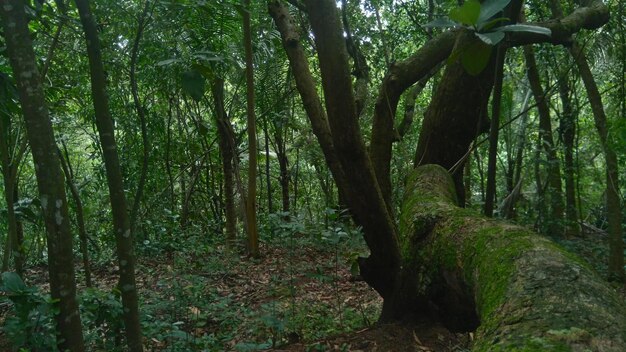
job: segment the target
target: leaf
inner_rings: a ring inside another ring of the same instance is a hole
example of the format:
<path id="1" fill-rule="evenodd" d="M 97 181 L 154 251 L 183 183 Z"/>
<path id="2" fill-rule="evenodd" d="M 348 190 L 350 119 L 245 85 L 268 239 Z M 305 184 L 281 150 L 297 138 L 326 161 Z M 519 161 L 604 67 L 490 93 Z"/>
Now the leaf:
<path id="1" fill-rule="evenodd" d="M 468 0 L 460 7 L 455 8 L 450 11 L 449 16 L 451 19 L 463 24 L 472 26 L 476 24 L 480 15 L 481 7 L 480 3 L 476 0 Z"/>
<path id="2" fill-rule="evenodd" d="M 209 133 L 210 129 L 210 127 L 206 122 L 202 121 L 198 124 L 198 132 L 200 135 L 205 136 Z"/>
<path id="3" fill-rule="evenodd" d="M 439 18 L 425 24 L 423 27 L 428 28 L 445 28 L 454 27 L 458 25 L 459 24 L 449 19 L 450 18 Z"/>
<path id="4" fill-rule="evenodd" d="M 510 20 L 509 18 L 505 17 L 499 17 L 483 23 L 479 23 L 478 29 L 479 31 L 488 30 L 492 28 L 497 24 L 501 22 L 505 22 Z"/>
<path id="5" fill-rule="evenodd" d="M 509 32 L 520 32 L 540 34 L 542 35 L 551 36 L 551 30 L 547 28 L 538 26 L 531 25 L 517 24 L 512 25 L 508 25 L 497 28 L 498 31 Z"/>
<path id="6" fill-rule="evenodd" d="M 168 59 L 160 61 L 157 64 L 157 66 L 167 66 L 180 61 L 179 59 L 171 58 L 173 59 Z"/>
<path id="7" fill-rule="evenodd" d="M 478 38 L 480 39 L 485 43 L 492 46 L 498 44 L 504 38 L 505 34 L 504 32 L 496 31 L 497 32 L 479 33 L 475 33 Z"/>
<path id="8" fill-rule="evenodd" d="M 2 285 L 1 290 L 10 294 L 20 294 L 27 291 L 27 287 L 22 280 L 19 275 L 13 272 L 3 272 L 2 275 Z"/>
<path id="9" fill-rule="evenodd" d="M 205 93 L 206 85 L 205 79 L 199 71 L 193 69 L 192 70 L 186 71 L 181 74 L 181 82 L 183 91 L 196 101 L 200 101 Z"/>
<path id="10" fill-rule="evenodd" d="M 482 72 L 487 65 L 489 61 L 493 47 L 484 43 L 481 41 L 476 41 L 463 50 L 461 54 L 461 63 L 465 70 L 471 75 L 475 76 Z"/>
<path id="11" fill-rule="evenodd" d="M 511 0 L 486 0 L 481 4 L 480 13 L 478 19 L 478 24 L 483 23 L 491 19 L 495 15 L 499 13 L 509 4 Z"/>

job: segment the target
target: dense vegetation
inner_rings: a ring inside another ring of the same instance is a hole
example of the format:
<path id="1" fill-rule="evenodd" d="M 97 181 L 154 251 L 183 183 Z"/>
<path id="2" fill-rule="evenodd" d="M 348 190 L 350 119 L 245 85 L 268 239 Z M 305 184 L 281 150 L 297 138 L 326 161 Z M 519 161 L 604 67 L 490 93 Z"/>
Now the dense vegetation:
<path id="1" fill-rule="evenodd" d="M 626 114 L 626 20 L 623 1 L 546 1 L 494 0 L 479 1 L 333 0 L 140 0 L 1 0 L 2 44 L 0 48 L 0 155 L 4 200 L 1 213 L 3 321 L 0 349 L 25 351 L 260 350 L 291 344 L 295 350 L 366 349 L 347 337 L 325 343 L 331 336 L 369 328 L 376 322 L 410 322 L 420 329 L 399 338 L 438 350 L 488 349 L 492 340 L 473 344 L 466 333 L 496 322 L 486 319 L 496 303 L 484 297 L 467 299 L 463 281 L 456 303 L 437 301 L 458 284 L 451 278 L 439 287 L 437 277 L 469 256 L 457 234 L 482 240 L 479 230 L 489 235 L 492 250 L 477 249 L 511 265 L 535 248 L 509 238 L 539 235 L 551 241 L 528 239 L 557 252 L 566 267 L 594 272 L 619 292 L 624 281 Z M 461 224 L 446 220 L 451 211 L 425 199 L 413 200 L 413 170 L 423 164 L 439 164 L 452 175 L 454 196 L 464 213 L 505 219 L 518 225 L 495 225 L 504 235 L 465 219 Z M 591 328 L 556 334 L 559 342 L 618 351 L 621 342 L 599 346 Z M 488 278 L 504 289 L 513 270 L 496 265 Z M 618 313 L 623 307 L 600 281 L 593 290 Z M 429 342 L 418 339 L 431 327 L 445 331 Z M 559 350 L 560 346 L 534 341 L 531 350 Z M 552 281 L 568 280 L 566 273 L 546 270 Z M 469 323 L 460 327 L 454 321 L 469 314 Z M 445 256 L 462 246 L 452 259 Z"/>

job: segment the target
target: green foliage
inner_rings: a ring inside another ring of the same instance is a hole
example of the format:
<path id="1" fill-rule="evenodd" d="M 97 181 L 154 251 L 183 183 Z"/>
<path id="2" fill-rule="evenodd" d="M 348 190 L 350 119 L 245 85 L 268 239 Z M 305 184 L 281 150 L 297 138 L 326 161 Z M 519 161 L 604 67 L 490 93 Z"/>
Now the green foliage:
<path id="1" fill-rule="evenodd" d="M 123 327 L 123 311 L 120 294 L 117 289 L 108 292 L 94 288 L 88 288 L 79 293 L 80 310 L 83 326 L 85 326 L 85 337 L 86 343 L 96 348 L 111 351 L 120 349 L 120 340 Z"/>
<path id="2" fill-rule="evenodd" d="M 39 293 L 39 290 L 33 287 L 27 287 L 17 273 L 8 272 L 2 273 L 2 286 L 0 286 L 0 290 L 6 294 L 6 298 L 2 297 L 4 302 L 8 299 L 12 303 L 11 313 L 6 319 L 3 329 L 14 348 L 26 351 L 39 352 L 53 352 L 57 351 L 56 342 L 56 331 L 54 325 L 54 315 L 58 312 L 53 300 L 49 296 Z"/>
<path id="3" fill-rule="evenodd" d="M 205 80 L 201 73 L 194 69 L 186 71 L 181 74 L 181 83 L 183 91 L 188 94 L 196 101 L 200 101 L 204 95 L 205 91 Z"/>
<path id="4" fill-rule="evenodd" d="M 430 22 L 424 27 L 450 27 L 456 25 L 463 25 L 471 29 L 475 36 L 480 39 L 480 43 L 472 42 L 468 45 L 460 49 L 449 58 L 447 62 L 455 62 L 460 55 L 461 64 L 470 75 L 477 75 L 484 70 L 488 63 L 492 53 L 492 47 L 501 42 L 505 37 L 505 32 L 522 32 L 539 34 L 549 36 L 551 35 L 551 31 L 546 28 L 532 25 L 520 24 L 505 25 L 496 27 L 499 24 L 511 20 L 504 17 L 495 18 L 493 17 L 502 12 L 510 2 L 510 0 L 488 0 L 482 3 L 477 0 L 467 0 L 459 7 L 452 9 L 449 14 L 451 21 L 447 19 L 439 19 Z"/>

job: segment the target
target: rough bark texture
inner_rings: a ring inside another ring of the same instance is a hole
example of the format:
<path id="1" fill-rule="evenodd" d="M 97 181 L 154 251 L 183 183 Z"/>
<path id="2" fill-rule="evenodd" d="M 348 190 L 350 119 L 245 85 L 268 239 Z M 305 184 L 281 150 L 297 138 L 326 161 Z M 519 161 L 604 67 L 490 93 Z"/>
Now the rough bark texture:
<path id="1" fill-rule="evenodd" d="M 81 352 L 85 350 L 80 317 L 77 304 L 72 247 L 72 238 L 67 201 L 62 172 L 59 163 L 52 125 L 50 120 L 30 35 L 23 2 L 19 0 L 1 0 L 0 7 L 3 28 L 11 66 L 16 81 L 21 105 L 26 125 L 26 131 L 31 147 L 47 238 L 49 275 L 51 296 L 56 302 L 59 312 L 55 317 L 58 336 L 58 348 L 63 351 Z"/>
<path id="2" fill-rule="evenodd" d="M 431 311 L 440 316 L 445 324 L 454 329 L 472 328 L 472 319 L 477 318 L 480 323 L 472 351 L 626 351 L 626 310 L 616 292 L 583 262 L 550 241 L 526 229 L 506 222 L 487 219 L 471 211 L 457 207 L 453 181 L 445 169 L 434 165 L 426 165 L 418 168 L 410 175 L 400 220 L 400 231 L 406 265 L 414 265 L 414 292 L 417 297 L 425 295 L 431 298 Z"/>
<path id="3" fill-rule="evenodd" d="M 109 109 L 108 96 L 106 90 L 106 80 L 96 22 L 89 5 L 89 0 L 75 0 L 79 13 L 85 36 L 89 61 L 92 95 L 96 122 L 105 166 L 112 213 L 119 269 L 119 287 L 122 296 L 123 314 L 128 347 L 131 352 L 143 352 L 142 336 L 139 318 L 139 307 L 135 275 L 135 261 L 133 237 L 131 231 L 120 164 L 116 145 L 114 125 Z"/>

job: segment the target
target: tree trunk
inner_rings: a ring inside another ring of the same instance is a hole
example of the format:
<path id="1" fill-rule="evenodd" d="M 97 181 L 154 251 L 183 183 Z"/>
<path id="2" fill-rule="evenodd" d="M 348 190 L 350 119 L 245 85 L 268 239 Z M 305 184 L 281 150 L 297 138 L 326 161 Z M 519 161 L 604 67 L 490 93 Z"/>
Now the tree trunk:
<path id="1" fill-rule="evenodd" d="M 131 231 L 120 164 L 118 155 L 113 122 L 110 112 L 108 98 L 106 91 L 106 80 L 95 18 L 90 8 L 89 0 L 75 0 L 85 35 L 90 71 L 92 95 L 96 121 L 105 166 L 113 219 L 113 224 L 116 241 L 119 270 L 119 287 L 122 296 L 123 312 L 128 347 L 131 352 L 143 352 L 142 335 L 139 317 L 139 307 L 135 275 L 135 261 L 133 237 Z"/>
<path id="2" fill-rule="evenodd" d="M 578 209 L 576 201 L 575 178 L 574 147 L 576 132 L 576 116 L 577 112 L 574 111 L 570 95 L 570 88 L 567 76 L 563 73 L 558 80 L 559 90 L 562 108 L 559 131 L 561 140 L 563 144 L 564 160 L 565 192 L 566 205 L 565 209 L 566 217 L 566 236 L 576 236 L 580 235 L 580 227 L 578 221 Z"/>
<path id="3" fill-rule="evenodd" d="M 591 72 L 585 54 L 575 41 L 570 48 L 570 52 L 575 61 L 586 89 L 588 97 L 592 110 L 596 127 L 598 131 L 602 147 L 604 151 L 606 164 L 606 186 L 609 241 L 609 248 L 610 252 L 609 261 L 609 279 L 623 282 L 626 278 L 624 268 L 624 246 L 622 230 L 622 221 L 621 198 L 619 186 L 618 157 L 609 140 L 609 126 L 602 101 L 601 95 Z"/>
<path id="4" fill-rule="evenodd" d="M 489 137 L 489 149 L 488 162 L 487 179 L 486 200 L 484 206 L 484 214 L 488 217 L 493 217 L 494 206 L 496 199 L 496 193 L 497 153 L 499 137 L 502 93 L 504 66 L 506 52 L 506 48 L 501 45 L 496 48 L 497 52 L 496 56 L 495 73 L 495 77 L 492 101 L 492 112 Z M 465 203 L 465 194 L 463 194 L 463 200 Z"/>
<path id="5" fill-rule="evenodd" d="M 142 146 L 142 153 L 140 175 L 136 191 L 134 197 L 130 214 L 130 228 L 133 237 L 136 237 L 136 223 L 140 205 L 144 190 L 148 174 L 150 148 L 148 136 L 146 116 L 146 109 L 141 103 L 138 90 L 138 86 L 136 76 L 136 71 L 140 42 L 147 22 L 150 9 L 150 1 L 146 0 L 138 22 L 137 30 L 132 47 L 131 54 L 129 77 L 134 106 L 140 123 Z"/>
<path id="6" fill-rule="evenodd" d="M 79 241 L 80 251 L 82 256 L 85 275 L 85 283 L 86 287 L 92 287 L 89 252 L 88 249 L 88 238 L 84 218 L 84 210 L 80 194 L 76 185 L 69 158 L 65 144 L 62 142 L 65 153 L 65 157 L 59 148 L 58 150 L 59 158 L 63 172 L 65 176 L 66 182 L 72 196 L 74 202 L 79 235 Z"/>
<path id="7" fill-rule="evenodd" d="M 588 264 L 546 239 L 524 228 L 502 221 L 488 220 L 472 211 L 457 207 L 453 180 L 441 166 L 427 165 L 417 169 L 410 175 L 405 189 L 412 190 L 405 196 L 400 217 L 400 232 L 404 253 L 404 265 L 413 280 L 406 288 L 406 304 L 398 307 L 395 317 L 411 312 L 413 299 L 425 295 L 430 301 L 429 314 L 439 319 L 452 330 L 468 331 L 477 327 L 472 351 L 626 351 L 626 309 L 614 289 L 594 273 Z"/>
<path id="8" fill-rule="evenodd" d="M 529 45 L 524 48 L 524 54 L 528 71 L 528 78 L 537 106 L 539 117 L 539 126 L 542 146 L 546 153 L 547 160 L 548 182 L 548 188 L 545 193 L 550 197 L 550 205 L 551 215 L 548 221 L 548 231 L 551 235 L 560 236 L 564 233 L 562 224 L 564 209 L 563 204 L 561 174 L 560 171 L 560 162 L 557 155 L 553 137 L 549 106 L 547 102 L 546 95 L 541 85 L 541 81 L 535 58 L 534 51 Z"/>
<path id="9" fill-rule="evenodd" d="M 21 105 L 26 125 L 26 131 L 31 147 L 47 238 L 49 275 L 51 295 L 59 309 L 55 317 L 58 334 L 58 348 L 64 351 L 81 352 L 85 350 L 77 299 L 72 248 L 72 237 L 69 219 L 69 214 L 63 176 L 59 162 L 52 124 L 47 110 L 45 97 L 37 65 L 24 8 L 24 3 L 20 0 L 1 0 L 0 5 L 4 34 L 11 66 L 16 81 Z"/>
<path id="10" fill-rule="evenodd" d="M 495 60 L 491 60 L 487 67 L 477 76 L 470 76 L 458 61 L 447 66 L 442 79 L 425 113 L 414 161 L 414 166 L 434 163 L 450 169 L 457 164 L 457 170 L 462 170 L 463 160 L 476 137 L 488 129 L 487 106 L 494 80 L 494 74 Z M 467 45 L 474 45 L 480 41 L 471 33 L 466 32 L 459 36 L 454 51 L 461 50 Z M 457 172 L 453 175 L 461 203 L 464 204 L 463 172 Z"/>
<path id="11" fill-rule="evenodd" d="M 231 249 L 234 247 L 236 236 L 236 226 L 237 222 L 235 202 L 234 183 L 234 170 L 233 159 L 235 156 L 235 146 L 234 133 L 224 106 L 224 79 L 215 79 L 212 86 L 212 92 L 216 113 L 216 120 L 218 133 L 219 147 L 222 163 L 224 182 L 225 225 L 227 246 Z"/>
<path id="12" fill-rule="evenodd" d="M 259 257 L 259 242 L 256 215 L 256 188 L 257 154 L 256 124 L 254 93 L 254 76 L 250 13 L 251 8 L 250 4 L 250 0 L 243 0 L 243 10 L 242 8 L 245 57 L 246 67 L 246 81 L 247 121 L 248 142 L 249 154 L 248 177 L 248 192 L 246 202 L 246 210 L 248 241 L 248 248 L 249 254 L 253 257 Z"/>

